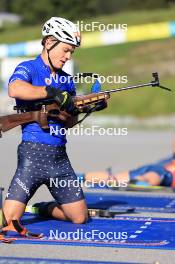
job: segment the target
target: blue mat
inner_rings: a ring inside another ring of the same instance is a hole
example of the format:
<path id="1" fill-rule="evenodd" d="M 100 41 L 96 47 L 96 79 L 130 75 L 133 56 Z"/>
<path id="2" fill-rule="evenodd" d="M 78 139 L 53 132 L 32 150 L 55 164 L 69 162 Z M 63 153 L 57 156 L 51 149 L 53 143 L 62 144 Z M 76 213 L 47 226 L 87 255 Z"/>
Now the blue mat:
<path id="1" fill-rule="evenodd" d="M 102 264 L 112 264 L 116 263 L 121 264 L 119 263 L 126 264 L 136 264 L 138 263 L 134 263 L 128 262 L 130 263 L 122 262 L 112 262 L 106 261 L 108 262 L 100 261 L 94 261 L 72 260 L 54 259 L 36 258 L 27 258 L 9 257 L 4 257 L 0 256 L 0 264 L 21 264 L 25 263 L 34 264 L 48 264 L 46 263 L 52 264 L 56 264 L 54 263 L 61 264 L 73 264 L 71 263 L 78 264 L 89 264 L 93 263 Z"/>
<path id="2" fill-rule="evenodd" d="M 17 240 L 13 243 L 26 244 L 46 244 L 55 245 L 78 246 L 114 247 L 137 248 L 175 250 L 175 219 L 163 219 L 139 217 L 117 217 L 112 219 L 102 218 L 95 218 L 91 219 L 85 224 L 73 224 L 69 222 L 53 220 L 52 219 L 48 220 L 42 219 L 35 215 L 28 213 L 26 213 L 23 218 L 22 223 L 24 225 L 31 231 L 37 233 L 43 232 L 44 238 L 40 240 L 36 239 L 29 239 L 21 237 L 13 232 L 8 232 L 9 237 L 15 236 Z"/>
<path id="3" fill-rule="evenodd" d="M 117 211 L 121 209 L 127 209 L 131 207 L 135 207 L 135 212 L 151 212 L 174 213 L 175 211 L 175 199 L 167 195 L 167 197 L 165 196 L 158 195 L 157 197 L 150 194 L 150 195 L 145 196 L 137 194 L 136 195 L 132 195 L 128 193 L 124 194 L 117 193 L 113 194 L 109 193 L 85 193 L 85 197 L 88 205 L 88 208 L 92 208 L 94 209 L 98 208 L 103 209 L 108 209 L 112 211 Z"/>

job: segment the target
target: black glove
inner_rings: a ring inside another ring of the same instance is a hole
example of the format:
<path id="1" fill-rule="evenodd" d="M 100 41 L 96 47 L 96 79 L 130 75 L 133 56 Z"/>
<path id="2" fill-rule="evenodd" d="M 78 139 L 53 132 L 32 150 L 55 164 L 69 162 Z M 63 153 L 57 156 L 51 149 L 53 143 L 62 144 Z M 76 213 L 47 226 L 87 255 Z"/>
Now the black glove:
<path id="1" fill-rule="evenodd" d="M 47 98 L 53 98 L 58 104 L 60 108 L 60 110 L 64 110 L 68 112 L 69 113 L 73 112 L 75 108 L 74 103 L 71 97 L 68 92 L 64 91 L 63 93 L 58 87 L 57 89 L 50 86 L 46 86 Z"/>

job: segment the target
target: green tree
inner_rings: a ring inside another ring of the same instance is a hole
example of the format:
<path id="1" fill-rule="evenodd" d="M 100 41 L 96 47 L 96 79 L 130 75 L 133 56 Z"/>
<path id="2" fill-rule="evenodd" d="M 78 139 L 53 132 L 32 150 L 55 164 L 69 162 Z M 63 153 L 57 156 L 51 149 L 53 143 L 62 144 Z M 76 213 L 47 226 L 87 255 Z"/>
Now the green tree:
<path id="1" fill-rule="evenodd" d="M 82 0 L 38 0 L 33 1 L 25 0 L 0 0 L 0 11 L 7 11 L 19 14 L 23 17 L 23 23 L 30 24 L 43 23 L 44 21 L 52 16 L 56 16 L 65 17 L 74 20 L 81 19 L 83 20 L 89 17 L 93 17 L 98 15 L 116 13 L 124 10 L 149 9 L 167 7 L 174 3 L 174 0 L 147 0 L 143 1 L 137 0 L 108 0 L 110 1 L 102 0 L 90 0 L 86 1 Z"/>

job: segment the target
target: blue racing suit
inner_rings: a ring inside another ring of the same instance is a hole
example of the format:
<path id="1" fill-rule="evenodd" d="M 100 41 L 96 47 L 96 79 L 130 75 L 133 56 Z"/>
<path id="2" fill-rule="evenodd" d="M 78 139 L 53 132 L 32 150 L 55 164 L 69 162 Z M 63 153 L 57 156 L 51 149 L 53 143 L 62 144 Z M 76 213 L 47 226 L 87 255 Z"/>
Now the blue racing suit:
<path id="1" fill-rule="evenodd" d="M 174 177 L 173 173 L 169 170 L 168 170 L 166 166 L 172 163 L 174 159 L 174 157 L 173 156 L 166 159 L 160 161 L 154 164 L 150 164 L 142 166 L 136 169 L 132 170 L 129 171 L 129 176 L 131 181 L 133 180 L 137 180 L 137 177 L 145 174 L 150 172 L 154 172 L 158 174 L 160 178 L 160 185 L 163 186 L 172 186 L 174 181 Z"/>
<path id="2" fill-rule="evenodd" d="M 38 188 L 43 184 L 45 184 L 58 204 L 70 203 L 84 199 L 83 193 L 80 184 L 77 184 L 77 177 L 72 167 L 66 152 L 65 143 L 66 145 L 66 138 L 65 133 L 59 133 L 60 129 L 65 127 L 62 122 L 49 120 L 49 125 L 56 129 L 57 133 L 52 135 L 47 131 L 43 130 L 37 123 L 33 122 L 22 126 L 22 141 L 18 148 L 18 166 L 9 188 L 6 199 L 19 201 L 25 204 L 27 204 L 30 199 Z M 40 54 L 36 59 L 23 62 L 17 66 L 9 81 L 9 84 L 17 80 L 25 81 L 35 86 L 43 86 L 50 85 L 56 89 L 59 88 L 63 91 L 67 91 L 70 95 L 74 96 L 76 93 L 73 81 L 68 74 L 61 70 L 58 70 L 55 77 L 52 76 L 50 67 L 44 63 Z M 32 105 L 34 101 L 26 101 L 17 99 L 16 102 L 18 106 L 27 105 Z"/>

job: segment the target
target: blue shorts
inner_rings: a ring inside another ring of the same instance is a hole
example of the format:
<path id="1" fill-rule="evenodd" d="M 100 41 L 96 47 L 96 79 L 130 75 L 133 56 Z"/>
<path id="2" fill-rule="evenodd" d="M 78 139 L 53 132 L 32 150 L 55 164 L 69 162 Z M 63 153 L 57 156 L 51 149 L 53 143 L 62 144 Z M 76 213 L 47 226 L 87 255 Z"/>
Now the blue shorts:
<path id="1" fill-rule="evenodd" d="M 162 166 L 164 165 L 158 164 L 150 164 L 152 165 L 147 165 L 140 167 L 137 169 L 129 171 L 130 180 L 136 180 L 138 176 L 142 176 L 144 174 L 149 172 L 153 172 L 157 173 L 160 177 L 160 181 L 161 181 L 160 185 L 163 186 L 171 186 L 173 179 L 173 175 Z"/>
<path id="2" fill-rule="evenodd" d="M 65 204 L 75 202 L 84 199 L 83 191 L 78 180 L 77 182 L 77 177 L 72 167 L 66 152 L 65 146 L 55 146 L 23 141 L 18 147 L 18 166 L 9 188 L 6 199 L 19 201 L 25 204 L 27 204 L 36 191 L 41 185 L 45 184 L 48 188 L 51 194 L 58 204 Z"/>

